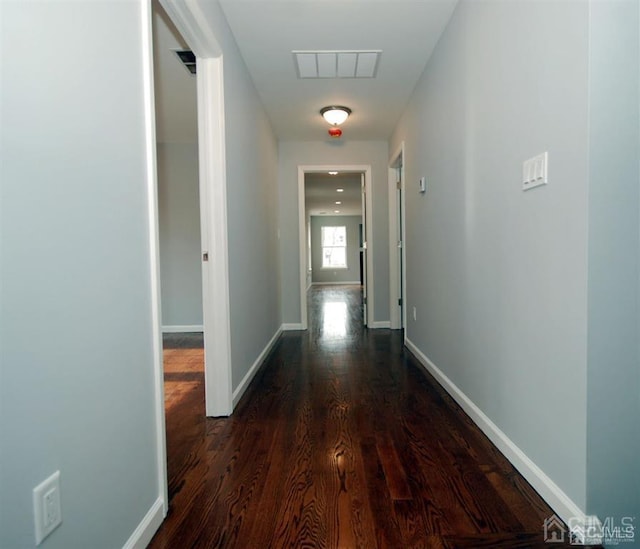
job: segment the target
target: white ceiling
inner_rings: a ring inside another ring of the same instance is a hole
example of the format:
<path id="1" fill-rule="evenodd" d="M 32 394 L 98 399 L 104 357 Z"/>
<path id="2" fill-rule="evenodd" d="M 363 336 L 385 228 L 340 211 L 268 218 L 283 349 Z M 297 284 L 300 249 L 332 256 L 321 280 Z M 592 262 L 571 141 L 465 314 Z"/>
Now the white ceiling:
<path id="1" fill-rule="evenodd" d="M 285 140 L 326 140 L 328 126 L 318 112 L 322 107 L 334 104 L 349 106 L 354 112 L 343 126 L 343 140 L 385 140 L 389 138 L 427 62 L 455 7 L 457 0 L 219 0 L 278 139 Z M 171 49 L 188 47 L 158 3 L 154 0 L 154 35 L 158 142 L 195 142 L 197 138 L 196 121 L 196 79 L 181 66 Z M 292 50 L 382 50 L 375 78 L 298 79 Z"/>
<path id="2" fill-rule="evenodd" d="M 342 103 L 354 111 L 343 127 L 343 140 L 385 140 L 389 138 L 431 54 L 455 7 L 456 0 L 219 0 L 277 136 L 280 140 L 326 140 L 328 126 L 318 112 L 323 106 Z M 154 61 L 158 142 L 197 142 L 196 78 L 183 67 L 172 49 L 189 48 L 158 2 L 154 0 Z M 298 79 L 292 50 L 382 50 L 375 78 Z M 336 176 L 309 173 L 307 201 L 313 216 L 324 210 L 331 215 L 336 207 L 334 182 L 342 178 L 344 190 L 340 209 L 342 215 L 361 215 L 359 176 L 343 174 Z"/>
<path id="3" fill-rule="evenodd" d="M 354 112 L 343 126 L 343 139 L 364 140 L 385 140 L 389 138 L 438 40 L 450 18 L 457 0 L 219 0 L 278 138 L 284 140 L 321 140 L 327 138 L 327 125 L 318 113 L 323 106 L 335 104 L 349 106 Z M 372 79 L 298 79 L 292 50 L 382 50 L 376 77 Z"/>
<path id="4" fill-rule="evenodd" d="M 352 173 L 346 172 L 333 175 L 318 173 L 311 173 L 305 174 L 305 207 L 308 215 L 361 215 L 362 211 L 361 196 L 361 173 Z M 338 192 L 339 187 L 344 191 Z M 334 204 L 339 200 L 341 204 Z"/>

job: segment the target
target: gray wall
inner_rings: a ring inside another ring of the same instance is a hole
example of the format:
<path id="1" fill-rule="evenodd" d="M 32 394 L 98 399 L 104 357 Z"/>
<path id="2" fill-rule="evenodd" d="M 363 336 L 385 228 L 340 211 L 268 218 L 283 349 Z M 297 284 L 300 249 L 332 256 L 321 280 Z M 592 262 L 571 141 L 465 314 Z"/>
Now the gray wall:
<path id="1" fill-rule="evenodd" d="M 298 165 L 372 165 L 372 180 L 373 224 L 372 231 L 373 249 L 372 254 L 374 274 L 374 294 L 368 297 L 374 301 L 374 321 L 389 321 L 388 185 L 388 143 L 381 141 L 352 141 L 345 139 L 339 143 L 326 141 L 308 142 L 280 141 L 279 146 L 279 180 L 280 226 L 281 235 L 280 244 L 282 312 L 283 323 L 300 323 L 300 267 L 298 229 Z"/>
<path id="2" fill-rule="evenodd" d="M 582 509 L 603 519 L 639 515 L 640 392 L 639 319 L 640 280 L 639 103 L 639 15 L 637 1 L 591 2 L 461 2 L 439 44 L 392 139 L 391 148 L 406 140 L 407 222 L 407 306 L 417 308 L 417 321 L 409 320 L 406 336 L 479 406 Z M 549 151 L 549 186 L 523 193 L 520 189 L 522 161 L 544 150 Z M 429 187 L 425 197 L 411 196 L 413 180 L 426 175 Z"/>
<path id="3" fill-rule="evenodd" d="M 639 289 L 639 186 L 640 134 L 639 123 L 639 22 L 638 3 L 632 0 L 592 2 L 590 25 L 590 103 L 589 235 L 588 288 L 589 308 L 588 331 L 588 417 L 587 502 L 588 511 L 603 518 L 613 516 L 617 522 L 624 516 L 636 516 L 636 544 L 640 543 L 638 524 L 640 508 L 640 428 Z"/>
<path id="4" fill-rule="evenodd" d="M 154 377 L 143 97 L 143 80 L 140 1 L 122 2 L 1 2 L 2 106 L 2 157 L 0 180 L 2 187 L 2 271 L 0 421 L 0 547 L 34 547 L 32 489 L 57 469 L 61 470 L 62 524 L 43 544 L 43 548 L 122 547 L 159 496 L 155 420 Z"/>
<path id="5" fill-rule="evenodd" d="M 417 321 L 408 313 L 406 336 L 470 398 L 506 435 L 584 510 L 586 501 L 586 385 L 588 185 L 588 6 L 587 2 L 487 1 L 461 1 L 439 43 L 392 138 L 391 150 L 406 140 L 406 212 L 407 308 L 417 308 Z M 522 192 L 522 161 L 544 151 L 549 151 L 549 186 Z M 426 175 L 429 188 L 424 196 L 418 194 L 415 181 Z"/>
<path id="6" fill-rule="evenodd" d="M 200 252 L 199 180 L 198 173 L 198 143 L 157 143 L 159 223 L 162 300 L 162 326 L 202 326 L 202 282 Z"/>
<path id="7" fill-rule="evenodd" d="M 227 195 L 232 362 L 232 384 L 235 389 L 281 325 L 280 300 L 280 270 L 278 258 L 278 145 L 263 108 L 224 16 L 217 2 L 202 1 L 200 7 L 214 27 L 215 36 L 223 51 L 224 67 Z"/>
<path id="8" fill-rule="evenodd" d="M 311 216 L 311 248 L 312 270 L 312 283 L 360 282 L 360 243 L 359 228 L 362 223 L 362 216 Z M 347 236 L 347 269 L 322 269 L 322 251 L 321 230 L 322 226 L 346 226 Z"/>

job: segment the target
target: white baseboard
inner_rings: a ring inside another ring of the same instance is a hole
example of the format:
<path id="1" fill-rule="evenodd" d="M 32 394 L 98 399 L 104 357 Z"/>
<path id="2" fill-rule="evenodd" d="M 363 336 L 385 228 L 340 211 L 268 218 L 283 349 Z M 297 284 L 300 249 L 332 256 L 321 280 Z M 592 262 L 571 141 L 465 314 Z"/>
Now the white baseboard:
<path id="1" fill-rule="evenodd" d="M 405 345 L 418 359 L 422 365 L 442 386 L 470 417 L 473 421 L 526 479 L 563 521 L 567 524 L 578 522 L 589 523 L 589 518 L 569 496 L 556 484 L 502 431 L 492 422 L 490 418 L 427 357 L 405 336 Z"/>
<path id="2" fill-rule="evenodd" d="M 312 282 L 313 287 L 314 286 L 333 285 L 356 285 L 360 286 L 361 282 L 358 280 L 356 281 L 338 281 L 316 282 Z"/>
<path id="3" fill-rule="evenodd" d="M 199 332 L 203 332 L 203 325 L 166 325 L 162 327 L 162 333 L 178 333 Z"/>
<path id="4" fill-rule="evenodd" d="M 262 364 L 275 343 L 282 332 L 282 328 L 279 328 L 265 347 L 258 357 L 233 393 L 232 407 L 234 408 L 241 399 L 256 373 Z"/>
<path id="5" fill-rule="evenodd" d="M 367 326 L 371 329 L 389 329 L 391 326 L 390 321 L 375 321 L 369 326 Z"/>
<path id="6" fill-rule="evenodd" d="M 283 331 L 300 331 L 304 329 L 302 323 L 283 323 L 281 327 L 282 332 Z"/>
<path id="7" fill-rule="evenodd" d="M 124 545 L 122 549 L 142 549 L 146 548 L 162 523 L 165 517 L 164 506 L 164 501 L 159 497 L 154 503 L 136 529 Z"/>

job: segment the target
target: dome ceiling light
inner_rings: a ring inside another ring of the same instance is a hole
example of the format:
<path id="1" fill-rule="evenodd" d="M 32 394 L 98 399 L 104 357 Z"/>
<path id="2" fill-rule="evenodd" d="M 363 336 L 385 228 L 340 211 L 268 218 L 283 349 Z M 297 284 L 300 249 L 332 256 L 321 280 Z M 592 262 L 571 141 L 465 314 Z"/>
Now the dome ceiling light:
<path id="1" fill-rule="evenodd" d="M 340 106 L 328 106 L 321 109 L 320 113 L 327 122 L 333 126 L 338 126 L 344 123 L 352 112 L 348 107 Z"/>

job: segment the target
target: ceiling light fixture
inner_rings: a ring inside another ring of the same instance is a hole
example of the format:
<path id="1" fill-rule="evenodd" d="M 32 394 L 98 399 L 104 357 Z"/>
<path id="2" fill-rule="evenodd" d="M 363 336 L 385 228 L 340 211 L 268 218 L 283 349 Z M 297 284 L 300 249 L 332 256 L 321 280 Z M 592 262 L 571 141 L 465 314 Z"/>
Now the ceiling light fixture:
<path id="1" fill-rule="evenodd" d="M 344 190 L 345 189 L 339 188 L 335 190 L 338 192 L 343 192 Z"/>
<path id="2" fill-rule="evenodd" d="M 328 174 L 331 175 L 336 175 L 339 173 L 336 171 L 329 171 Z"/>
<path id="3" fill-rule="evenodd" d="M 334 126 L 338 126 L 344 123 L 352 112 L 348 107 L 340 106 L 328 106 L 321 109 L 320 113 L 326 121 L 330 124 Z"/>
<path id="4" fill-rule="evenodd" d="M 335 203 L 336 205 L 340 205 L 343 203 L 340 201 L 336 201 Z"/>

